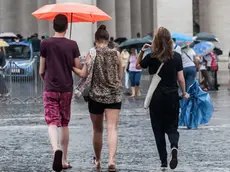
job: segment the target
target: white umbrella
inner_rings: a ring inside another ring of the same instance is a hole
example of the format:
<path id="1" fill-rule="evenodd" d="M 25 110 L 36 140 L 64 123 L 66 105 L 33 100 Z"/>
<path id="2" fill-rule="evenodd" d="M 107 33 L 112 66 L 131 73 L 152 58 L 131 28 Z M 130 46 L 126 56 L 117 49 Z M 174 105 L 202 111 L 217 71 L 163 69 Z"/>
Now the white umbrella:
<path id="1" fill-rule="evenodd" d="M 5 32 L 0 34 L 0 38 L 17 38 L 17 35 L 11 32 Z"/>

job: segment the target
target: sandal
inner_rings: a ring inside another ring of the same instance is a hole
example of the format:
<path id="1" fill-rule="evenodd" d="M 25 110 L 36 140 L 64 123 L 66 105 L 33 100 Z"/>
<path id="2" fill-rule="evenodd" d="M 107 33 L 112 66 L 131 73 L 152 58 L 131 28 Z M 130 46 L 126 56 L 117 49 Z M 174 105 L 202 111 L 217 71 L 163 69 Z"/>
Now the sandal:
<path id="1" fill-rule="evenodd" d="M 93 159 L 93 163 L 98 171 L 99 170 L 101 169 L 101 162 L 97 161 L 95 156 Z"/>
<path id="2" fill-rule="evenodd" d="M 63 154 L 61 150 L 57 150 L 56 152 L 55 150 L 53 165 L 53 170 L 57 172 L 61 172 L 62 170 L 62 154 Z"/>
<path id="3" fill-rule="evenodd" d="M 71 169 L 73 167 L 69 164 L 69 162 L 67 166 L 63 166 L 62 169 Z"/>
<path id="4" fill-rule="evenodd" d="M 116 168 L 114 164 L 112 164 L 108 166 L 108 172 L 116 172 Z"/>

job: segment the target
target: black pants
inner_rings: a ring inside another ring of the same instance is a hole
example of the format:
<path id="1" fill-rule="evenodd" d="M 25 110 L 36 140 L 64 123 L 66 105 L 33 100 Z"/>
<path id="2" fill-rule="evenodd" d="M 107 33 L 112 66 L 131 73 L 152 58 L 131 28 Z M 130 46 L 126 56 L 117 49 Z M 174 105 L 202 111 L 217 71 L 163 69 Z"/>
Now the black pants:
<path id="1" fill-rule="evenodd" d="M 155 137 L 155 139 L 160 158 L 162 164 L 167 162 L 167 154 L 166 145 L 165 134 L 167 134 L 171 145 L 171 148 L 178 148 L 179 136 L 178 128 L 179 110 L 179 97 L 177 92 L 169 93 L 165 92 L 160 89 L 157 89 L 154 94 L 150 105 L 150 115 L 152 127 Z"/>

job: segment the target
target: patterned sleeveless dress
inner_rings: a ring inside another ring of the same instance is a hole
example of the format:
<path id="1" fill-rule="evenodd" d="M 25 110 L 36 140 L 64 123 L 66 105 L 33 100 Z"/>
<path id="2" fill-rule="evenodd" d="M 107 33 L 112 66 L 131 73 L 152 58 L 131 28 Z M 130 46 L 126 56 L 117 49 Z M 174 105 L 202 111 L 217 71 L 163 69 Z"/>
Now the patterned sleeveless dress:
<path id="1" fill-rule="evenodd" d="M 120 86 L 121 86 L 121 81 L 119 77 L 119 58 L 116 50 L 111 49 L 107 47 L 98 47 L 97 46 L 96 51 L 97 54 L 95 59 L 94 66 L 93 74 L 91 87 L 89 93 L 90 99 L 97 102 L 105 104 L 109 104 L 120 103 L 122 98 Z"/>

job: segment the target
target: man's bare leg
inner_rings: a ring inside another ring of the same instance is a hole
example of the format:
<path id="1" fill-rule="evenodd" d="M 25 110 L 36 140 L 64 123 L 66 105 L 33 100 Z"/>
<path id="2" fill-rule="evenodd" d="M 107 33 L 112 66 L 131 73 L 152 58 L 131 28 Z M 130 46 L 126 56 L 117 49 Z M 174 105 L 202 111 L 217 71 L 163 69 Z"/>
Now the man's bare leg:
<path id="1" fill-rule="evenodd" d="M 61 143 L 63 154 L 62 163 L 63 167 L 67 167 L 69 166 L 67 158 L 68 151 L 69 139 L 69 128 L 67 127 L 62 127 L 60 131 L 61 131 L 60 143 Z"/>
<path id="2" fill-rule="evenodd" d="M 62 154 L 63 154 L 61 150 L 58 149 L 58 130 L 57 126 L 51 125 L 48 127 L 48 131 L 50 139 L 50 140 L 53 150 L 54 154 L 53 169 L 54 171 L 59 172 L 62 170 Z"/>
<path id="3" fill-rule="evenodd" d="M 56 153 L 54 152 L 58 150 L 58 127 L 53 125 L 50 125 L 48 128 L 48 133 L 50 138 L 50 142 L 52 146 L 53 152 Z"/>

